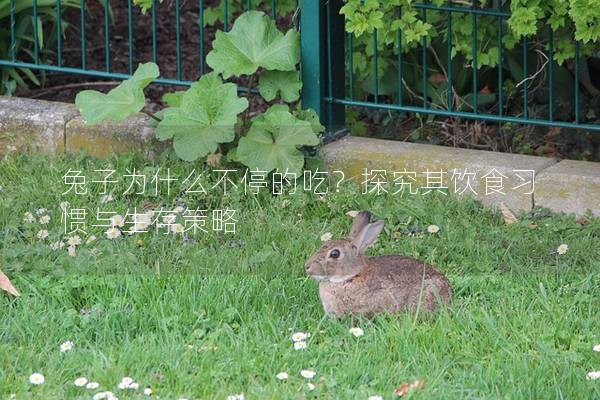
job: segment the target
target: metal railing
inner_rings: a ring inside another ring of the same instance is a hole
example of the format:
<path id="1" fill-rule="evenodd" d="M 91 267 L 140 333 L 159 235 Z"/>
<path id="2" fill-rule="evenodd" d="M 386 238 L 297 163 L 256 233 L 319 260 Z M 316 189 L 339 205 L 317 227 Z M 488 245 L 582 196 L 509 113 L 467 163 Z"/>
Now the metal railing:
<path id="1" fill-rule="evenodd" d="M 102 78 L 125 79 L 133 73 L 136 61 L 152 61 L 161 66 L 161 58 L 157 25 L 161 18 L 160 10 L 169 9 L 171 14 L 167 23 L 174 27 L 175 34 L 173 46 L 175 67 L 171 76 L 162 76 L 155 81 L 162 84 L 187 85 L 206 72 L 207 39 L 214 35 L 214 29 L 204 26 L 208 8 L 214 18 L 215 5 L 221 7 L 222 15 L 218 28 L 228 30 L 237 12 L 258 7 L 276 18 L 279 4 L 299 10 L 302 45 L 303 106 L 315 109 L 331 132 L 340 129 L 345 125 L 345 110 L 348 106 L 499 122 L 600 130 L 600 124 L 588 123 L 581 106 L 580 79 L 581 63 L 580 44 L 576 42 L 573 66 L 572 118 L 562 119 L 555 115 L 555 69 L 557 65 L 553 60 L 554 44 L 553 32 L 549 29 L 545 52 L 548 62 L 542 66 L 546 77 L 547 111 L 542 115 L 530 113 L 529 84 L 520 85 L 517 95 L 523 105 L 515 112 L 505 105 L 506 71 L 503 36 L 510 13 L 496 1 L 494 7 L 467 6 L 449 1 L 443 7 L 421 2 L 412 6 L 420 12 L 420 18 L 425 22 L 431 13 L 447 15 L 446 31 L 445 102 L 434 103 L 430 87 L 431 64 L 434 53 L 426 37 L 421 41 L 419 60 L 407 60 L 407 53 L 402 51 L 403 33 L 398 30 L 398 38 L 389 46 L 395 46 L 393 63 L 396 69 L 396 90 L 393 96 L 381 93 L 379 64 L 382 60 L 377 29 L 370 32 L 372 43 L 368 69 L 372 68 L 371 90 L 356 90 L 359 78 L 354 72 L 356 36 L 346 32 L 344 16 L 339 13 L 344 0 L 198 0 L 193 2 L 198 19 L 182 21 L 181 10 L 185 2 L 178 0 L 160 3 L 155 0 L 147 15 L 142 16 L 130 0 L 119 0 L 127 2 L 127 37 L 115 38 L 110 35 L 114 25 L 110 0 L 55 0 L 54 10 L 56 17 L 54 41 L 41 48 L 38 24 L 33 24 L 33 43 L 28 51 L 17 51 L 18 35 L 16 0 L 8 0 L 8 27 L 1 27 L 10 33 L 7 57 L 0 57 L 0 67 L 49 71 L 93 76 Z M 481 107 L 477 50 L 479 42 L 477 25 L 483 17 L 489 22 L 493 17 L 497 28 L 497 37 L 484 39 L 497 41 L 499 47 L 496 74 L 496 99 L 494 107 Z M 453 60 L 453 18 L 459 15 L 471 16 L 473 57 L 459 72 L 471 71 L 470 109 L 457 108 L 454 87 L 457 72 Z M 189 62 L 182 53 L 182 30 L 193 29 L 198 38 L 196 76 L 185 76 L 183 65 Z M 65 63 L 64 39 L 73 35 L 79 35 L 77 50 L 80 56 L 77 65 Z M 534 71 L 529 71 L 530 44 L 524 38 L 519 45 L 522 49 L 521 65 L 523 82 L 529 80 Z M 95 11 L 97 35 L 102 35 L 102 45 L 95 49 L 88 48 L 90 33 L 89 19 L 92 5 Z M 416 92 L 418 88 L 407 86 L 405 79 L 406 70 L 418 64 L 420 71 L 419 95 L 408 96 L 407 92 Z M 116 69 L 113 64 L 115 41 L 124 42 L 119 48 L 127 53 L 126 68 Z M 144 35 L 149 37 L 149 60 L 140 60 L 135 40 Z M 68 7 L 72 25 L 64 35 L 60 17 L 66 15 Z M 38 20 L 38 4 L 45 0 L 31 0 L 31 19 Z M 143 32 L 135 30 L 135 20 L 141 18 L 148 22 Z M 73 22 L 73 12 L 78 13 L 77 22 Z M 289 17 L 286 23 L 290 25 L 296 20 Z M 403 10 L 398 6 L 396 12 L 401 15 Z M 96 62 L 90 67 L 92 57 Z M 98 58 L 103 61 L 98 68 Z"/>

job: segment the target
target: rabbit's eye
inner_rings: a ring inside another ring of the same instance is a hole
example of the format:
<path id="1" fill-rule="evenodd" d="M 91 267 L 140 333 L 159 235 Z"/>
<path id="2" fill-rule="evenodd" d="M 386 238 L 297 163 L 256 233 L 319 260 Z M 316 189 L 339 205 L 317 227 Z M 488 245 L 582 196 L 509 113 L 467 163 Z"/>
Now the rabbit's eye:
<path id="1" fill-rule="evenodd" d="M 337 249 L 335 249 L 330 252 L 330 257 L 336 259 L 338 259 L 340 256 L 340 251 Z"/>

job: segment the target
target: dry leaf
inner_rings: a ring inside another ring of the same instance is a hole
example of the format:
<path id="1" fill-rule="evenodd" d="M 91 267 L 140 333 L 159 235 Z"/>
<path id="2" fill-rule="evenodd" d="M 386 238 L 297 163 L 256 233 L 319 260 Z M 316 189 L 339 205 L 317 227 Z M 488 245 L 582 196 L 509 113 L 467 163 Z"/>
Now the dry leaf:
<path id="1" fill-rule="evenodd" d="M 405 383 L 401 384 L 397 389 L 396 387 L 395 393 L 398 397 L 402 397 L 406 395 L 413 390 L 419 390 L 423 389 L 425 385 L 424 381 L 419 380 L 415 380 L 414 382 Z"/>
<path id="2" fill-rule="evenodd" d="M 11 283 L 7 276 L 0 270 L 0 289 L 1 289 L 16 297 L 20 296 L 19 292 L 17 290 Z"/>
<path id="3" fill-rule="evenodd" d="M 206 163 L 208 166 L 215 167 L 219 166 L 221 161 L 222 155 L 221 153 L 215 153 L 207 156 Z"/>
<path id="4" fill-rule="evenodd" d="M 501 211 L 504 222 L 508 225 L 509 225 L 518 221 L 517 217 L 516 217 L 504 203 L 501 203 L 500 206 Z"/>

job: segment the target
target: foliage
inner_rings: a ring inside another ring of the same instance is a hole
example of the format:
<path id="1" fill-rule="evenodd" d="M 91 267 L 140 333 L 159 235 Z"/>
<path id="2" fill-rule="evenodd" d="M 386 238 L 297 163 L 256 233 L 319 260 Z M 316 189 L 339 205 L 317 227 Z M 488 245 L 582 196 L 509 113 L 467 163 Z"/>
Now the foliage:
<path id="1" fill-rule="evenodd" d="M 376 52 L 380 94 L 398 96 L 398 53 L 402 51 L 405 85 L 409 89 L 405 96 L 415 102 L 422 95 L 423 79 L 431 80 L 432 75 L 441 74 L 447 80 L 447 51 L 449 18 L 452 25 L 452 40 L 451 55 L 453 62 L 457 60 L 458 68 L 453 68 L 454 80 L 468 83 L 468 77 L 473 70 L 463 66 L 473 64 L 476 57 L 476 66 L 484 75 L 499 67 L 501 49 L 504 57 L 503 66 L 517 82 L 523 79 L 521 60 L 523 52 L 520 42 L 525 37 L 529 39 L 529 58 L 535 60 L 542 54 L 553 58 L 561 69 L 565 61 L 575 58 L 575 41 L 580 41 L 581 57 L 590 56 L 599 48 L 600 28 L 600 11 L 595 0 L 520 0 L 492 2 L 485 0 L 476 1 L 474 7 L 483 8 L 496 8 L 499 3 L 501 10 L 512 13 L 510 18 L 499 20 L 497 16 L 477 15 L 475 24 L 477 39 L 474 55 L 474 16 L 470 13 L 452 13 L 450 18 L 447 12 L 431 9 L 426 11 L 415 7 L 412 0 L 379 1 L 375 0 L 346 0 L 341 12 L 346 19 L 346 30 L 353 34 L 352 59 L 357 93 L 374 94 L 375 67 L 374 56 Z M 458 101 L 469 105 L 473 99 L 469 97 L 473 89 L 463 84 L 453 88 Z M 447 83 L 437 84 L 429 82 L 430 101 L 445 108 L 436 93 L 447 91 Z M 423 45 L 426 49 L 430 62 L 426 78 L 421 70 Z M 476 91 L 482 90 L 491 81 L 480 78 Z M 444 0 L 432 0 L 431 6 L 448 5 Z M 464 3 L 450 2 L 453 7 L 465 7 Z M 560 75 L 557 79 L 557 87 L 563 86 Z M 483 101 L 492 105 L 496 100 L 490 98 Z M 552 54 L 549 47 L 551 38 L 553 43 Z M 501 28 L 502 42 L 497 38 Z M 532 74 L 537 70 L 535 65 L 530 70 Z M 492 87 L 498 83 L 492 80 Z"/>
<path id="2" fill-rule="evenodd" d="M 77 94 L 75 102 L 86 122 L 91 125 L 108 119 L 113 120 L 120 120 L 143 109 L 145 102 L 143 90 L 147 86 L 155 79 L 159 77 L 159 71 L 157 66 L 153 62 L 140 65 L 134 74 L 130 79 L 126 80 L 106 94 L 93 90 L 85 90 Z"/>
<path id="3" fill-rule="evenodd" d="M 34 55 L 32 49 L 34 45 L 34 28 L 38 29 L 38 46 L 41 58 L 49 53 L 45 45 L 56 41 L 57 27 L 56 0 L 37 0 L 37 21 L 33 20 L 31 0 L 15 0 L 14 5 L 15 13 L 14 17 L 15 41 L 14 53 L 21 59 L 25 56 L 29 57 L 27 61 L 34 62 Z M 29 85 L 27 80 L 36 85 L 40 85 L 40 80 L 31 70 L 24 68 L 0 67 L 0 93 L 11 95 L 18 86 L 25 88 Z M 0 0 L 0 59 L 12 60 L 11 35 L 10 0 Z M 64 10 L 73 7 L 79 7 L 79 0 L 63 0 L 61 4 Z M 62 35 L 69 25 L 64 19 L 61 23 Z"/>
<path id="4" fill-rule="evenodd" d="M 217 152 L 223 155 L 227 151 L 229 159 L 268 172 L 276 169 L 298 173 L 304 165 L 304 155 L 300 149 L 304 146 L 315 146 L 319 143 L 318 134 L 324 130 L 314 111 L 291 108 L 289 104 L 298 101 L 300 94 L 301 84 L 297 67 L 300 57 L 299 35 L 296 31 L 280 32 L 271 18 L 259 11 L 250 11 L 240 15 L 230 32 L 217 32 L 212 51 L 207 56 L 207 62 L 214 71 L 202 77 L 186 91 L 165 94 L 163 100 L 169 106 L 152 117 L 158 121 L 156 135 L 159 140 L 172 140 L 175 153 L 183 160 L 193 161 Z M 158 68 L 154 63 L 141 64 L 131 79 L 125 81 L 107 94 L 91 90 L 84 91 L 78 94 L 76 103 L 87 123 L 96 123 L 106 119 L 120 120 L 143 109 L 144 100 L 143 88 L 159 75 Z M 264 113 L 249 121 L 247 111 L 239 125 L 238 116 L 249 108 L 248 99 L 238 97 L 239 87 L 234 83 L 224 83 L 223 78 L 248 76 L 249 87 L 245 91 L 249 99 L 254 93 L 258 73 L 260 73 L 258 92 L 271 107 Z"/>

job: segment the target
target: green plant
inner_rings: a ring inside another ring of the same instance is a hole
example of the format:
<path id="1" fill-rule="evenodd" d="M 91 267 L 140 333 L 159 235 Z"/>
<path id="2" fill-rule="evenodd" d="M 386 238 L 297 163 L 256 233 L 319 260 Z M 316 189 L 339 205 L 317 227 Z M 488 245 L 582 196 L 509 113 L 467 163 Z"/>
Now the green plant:
<path id="1" fill-rule="evenodd" d="M 41 59 L 49 53 L 45 44 L 56 42 L 57 25 L 56 0 L 37 0 L 37 20 L 34 20 L 32 13 L 32 0 L 15 0 L 14 5 L 14 31 L 15 35 L 14 54 L 19 56 L 19 60 L 27 61 L 21 56 L 26 56 L 29 61 L 35 61 L 33 49 L 34 43 L 34 28 L 38 29 L 38 45 Z M 40 85 L 40 80 L 30 69 L 24 68 L 0 67 L 0 94 L 12 94 L 18 86 L 27 88 L 27 79 L 36 85 Z M 0 59 L 10 60 L 12 56 L 10 4 L 10 0 L 0 0 Z M 79 7 L 79 0 L 62 0 L 61 4 L 64 10 L 71 7 Z M 66 21 L 61 20 L 61 35 L 70 26 Z"/>
<path id="2" fill-rule="evenodd" d="M 269 171 L 277 169 L 282 171 L 299 172 L 304 164 L 303 146 L 316 146 L 319 142 L 318 134 L 324 130 L 314 111 L 290 106 L 299 99 L 299 93 L 302 86 L 297 68 L 300 59 L 299 34 L 293 29 L 284 34 L 277 29 L 274 21 L 260 11 L 250 11 L 240 15 L 230 32 L 217 32 L 212 51 L 207 55 L 207 63 L 214 71 L 203 76 L 186 91 L 167 94 L 163 99 L 169 107 L 155 114 L 148 113 L 157 122 L 156 135 L 159 140 L 172 140 L 175 153 L 183 160 L 193 161 L 217 152 L 249 167 Z M 158 67 L 154 63 L 141 64 L 134 75 L 106 94 L 91 90 L 81 91 L 76 98 L 76 104 L 88 124 L 95 124 L 107 119 L 120 120 L 143 109 L 145 103 L 144 88 L 159 75 Z M 256 83 L 258 83 L 258 92 L 269 105 L 268 109 L 254 118 L 249 118 L 249 99 L 256 94 Z M 238 78 L 247 77 L 248 84 L 244 98 L 238 95 L 240 88 L 234 83 L 222 81 L 232 77 Z"/>

